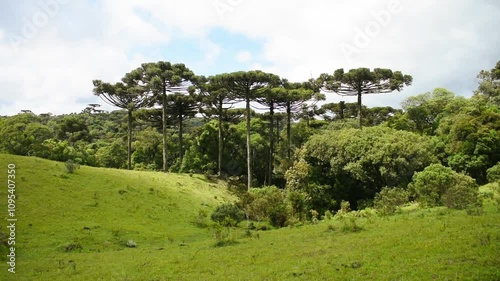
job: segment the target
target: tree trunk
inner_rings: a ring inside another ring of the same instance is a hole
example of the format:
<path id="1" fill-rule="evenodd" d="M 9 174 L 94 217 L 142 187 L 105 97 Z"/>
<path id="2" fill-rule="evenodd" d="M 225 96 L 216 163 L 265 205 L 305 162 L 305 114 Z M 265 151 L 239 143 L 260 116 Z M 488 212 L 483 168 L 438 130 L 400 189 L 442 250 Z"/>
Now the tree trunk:
<path id="1" fill-rule="evenodd" d="M 222 166 L 223 148 L 223 136 L 222 129 L 223 131 L 222 117 L 223 111 L 222 104 L 222 100 L 219 101 L 218 110 L 218 176 L 220 177 L 222 174 Z"/>
<path id="2" fill-rule="evenodd" d="M 358 91 L 358 101 L 357 99 L 358 107 L 358 114 L 359 124 L 360 130 L 362 127 L 362 96 L 361 91 Z"/>
<path id="3" fill-rule="evenodd" d="M 132 112 L 129 108 L 128 113 L 128 136 L 127 159 L 127 166 L 128 170 L 131 170 L 131 152 L 132 134 Z"/>
<path id="4" fill-rule="evenodd" d="M 291 105 L 289 101 L 288 101 L 286 105 L 287 106 L 286 110 L 287 116 L 287 157 L 289 161 L 291 158 Z"/>
<path id="5" fill-rule="evenodd" d="M 181 113 L 180 112 L 178 121 L 179 123 L 179 167 L 183 166 L 182 165 L 183 157 L 183 114 Z"/>
<path id="6" fill-rule="evenodd" d="M 246 119 L 247 139 L 247 188 L 249 191 L 252 186 L 252 176 L 251 157 L 251 134 L 250 130 L 251 128 L 250 103 L 250 99 L 248 91 L 246 94 Z"/>
<path id="7" fill-rule="evenodd" d="M 340 115 L 340 119 L 343 120 L 344 120 L 345 103 L 344 101 L 340 101 L 339 103 Z"/>
<path id="8" fill-rule="evenodd" d="M 279 118 L 277 119 L 276 120 L 276 131 L 275 136 L 278 136 L 275 139 L 275 146 L 278 146 L 279 148 L 280 140 L 280 118 Z"/>
<path id="9" fill-rule="evenodd" d="M 272 185 L 273 166 L 274 158 L 274 104 L 272 101 L 270 104 L 270 118 L 269 139 L 270 144 L 269 155 L 269 164 L 268 169 L 269 167 L 268 174 L 268 186 Z"/>
<path id="10" fill-rule="evenodd" d="M 162 101 L 162 125 L 163 143 L 163 147 L 162 151 L 163 155 L 163 171 L 167 171 L 167 107 L 167 99 L 165 86 L 163 90 Z"/>

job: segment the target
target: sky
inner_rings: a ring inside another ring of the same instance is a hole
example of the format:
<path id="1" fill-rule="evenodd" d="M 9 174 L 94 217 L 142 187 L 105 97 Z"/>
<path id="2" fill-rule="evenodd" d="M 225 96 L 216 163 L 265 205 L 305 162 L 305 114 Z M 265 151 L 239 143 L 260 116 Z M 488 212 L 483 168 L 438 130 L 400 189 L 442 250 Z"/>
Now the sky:
<path id="1" fill-rule="evenodd" d="M 446 88 L 458 95 L 469 97 L 478 86 L 477 75 L 481 69 L 491 69 L 500 59 L 500 0 L 423 0 L 419 1 L 401 0 L 314 0 L 310 1 L 288 0 L 177 0 L 17 0 L 1 2 L 0 17 L 0 115 L 14 115 L 23 110 L 30 110 L 37 114 L 47 113 L 60 114 L 79 113 L 90 103 L 99 103 L 107 110 L 116 110 L 93 95 L 92 80 L 97 79 L 113 83 L 117 82 L 128 72 L 147 62 L 168 61 L 174 63 L 183 63 L 197 74 L 207 76 L 228 72 L 257 69 L 276 74 L 291 81 L 301 82 L 341 68 L 347 70 L 360 67 L 391 68 L 413 76 L 413 84 L 401 91 L 388 94 L 363 96 L 363 103 L 369 107 L 378 106 L 398 107 L 405 98 L 431 91 L 439 87 Z M 327 94 L 327 102 L 354 101 L 334 94 Z"/>

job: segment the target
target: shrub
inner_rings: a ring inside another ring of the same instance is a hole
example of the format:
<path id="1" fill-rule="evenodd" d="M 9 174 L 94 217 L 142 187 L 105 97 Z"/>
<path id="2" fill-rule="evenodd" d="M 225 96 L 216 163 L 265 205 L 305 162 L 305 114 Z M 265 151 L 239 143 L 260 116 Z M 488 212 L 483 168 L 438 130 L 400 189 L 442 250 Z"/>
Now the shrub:
<path id="1" fill-rule="evenodd" d="M 306 210 L 308 209 L 310 198 L 305 192 L 290 190 L 287 194 L 287 200 L 290 204 L 292 215 L 296 217 L 301 220 L 303 219 L 306 214 Z"/>
<path id="2" fill-rule="evenodd" d="M 65 162 L 65 166 L 68 173 L 73 174 L 76 170 L 80 168 L 80 165 L 77 163 L 71 160 L 69 160 Z"/>
<path id="3" fill-rule="evenodd" d="M 341 207 L 337 212 L 335 216 L 339 218 L 343 218 L 345 216 L 351 211 L 350 204 L 348 201 L 341 201 Z"/>
<path id="4" fill-rule="evenodd" d="M 487 176 L 488 182 L 492 183 L 495 182 L 500 181 L 500 162 L 497 163 L 497 164 L 487 170 Z"/>
<path id="5" fill-rule="evenodd" d="M 432 164 L 426 168 L 421 172 L 415 173 L 409 187 L 410 192 L 417 197 L 417 200 L 421 203 L 428 206 L 437 206 L 444 205 L 451 208 L 464 209 L 464 204 L 468 204 L 471 202 L 476 202 L 478 193 L 474 179 L 464 174 L 457 173 L 448 167 L 445 167 L 439 164 Z"/>
<path id="6" fill-rule="evenodd" d="M 358 232 L 364 229 L 362 226 L 357 223 L 357 217 L 353 216 L 351 216 L 347 219 L 342 219 L 342 224 L 340 228 L 341 231 L 344 232 Z"/>
<path id="7" fill-rule="evenodd" d="M 334 216 L 331 211 L 327 210 L 327 212 L 326 210 L 323 218 L 326 220 L 332 220 Z"/>
<path id="8" fill-rule="evenodd" d="M 287 207 L 285 203 L 281 203 L 276 206 L 270 210 L 269 216 L 269 220 L 272 226 L 277 227 L 282 227 L 286 226 L 287 221 L 289 217 L 289 212 Z"/>
<path id="9" fill-rule="evenodd" d="M 208 211 L 205 209 L 200 209 L 193 223 L 197 226 L 201 228 L 204 228 L 208 226 L 207 220 L 208 216 Z"/>
<path id="10" fill-rule="evenodd" d="M 236 226 L 240 222 L 244 220 L 245 216 L 243 210 L 237 205 L 233 203 L 223 204 L 218 206 L 211 215 L 211 219 L 216 222 L 224 226 Z"/>
<path id="11" fill-rule="evenodd" d="M 232 245 L 238 243 L 231 232 L 231 228 L 227 226 L 225 226 L 219 223 L 217 223 L 213 225 L 214 235 L 215 241 L 216 239 L 215 247 L 220 247 Z"/>
<path id="12" fill-rule="evenodd" d="M 267 186 L 267 187 L 251 189 L 247 196 L 243 200 L 250 219 L 261 221 L 269 218 L 272 213 L 278 213 L 277 208 L 281 208 L 285 201 L 287 200 L 283 191 L 274 186 Z"/>
<path id="13" fill-rule="evenodd" d="M 374 207 L 380 214 L 385 215 L 390 215 L 395 213 L 398 208 L 408 202 L 409 196 L 409 192 L 401 188 L 396 188 L 384 187 L 380 192 L 376 194 L 374 201 Z"/>
<path id="14" fill-rule="evenodd" d="M 443 195 L 441 199 L 444 206 L 454 209 L 465 209 L 473 206 L 478 200 L 478 190 L 472 186 L 466 185 L 456 185 L 449 188 Z"/>

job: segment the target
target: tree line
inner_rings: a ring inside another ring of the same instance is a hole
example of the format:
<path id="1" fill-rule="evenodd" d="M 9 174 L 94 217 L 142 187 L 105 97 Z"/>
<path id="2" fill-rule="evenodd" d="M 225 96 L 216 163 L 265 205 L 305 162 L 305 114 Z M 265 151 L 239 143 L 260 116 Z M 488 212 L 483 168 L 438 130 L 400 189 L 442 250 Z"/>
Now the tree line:
<path id="1" fill-rule="evenodd" d="M 240 102 L 245 103 L 246 141 L 246 166 L 247 188 L 252 188 L 252 156 L 251 117 L 251 102 L 255 102 L 269 110 L 269 131 L 268 135 L 269 151 L 268 156 L 269 160 L 266 175 L 268 184 L 272 184 L 274 156 L 275 124 L 274 117 L 275 111 L 280 109 L 286 111 L 287 137 L 287 161 L 291 162 L 291 132 L 292 114 L 302 107 L 306 111 L 309 104 L 325 99 L 320 90 L 338 93 L 342 95 L 353 95 L 358 97 L 358 116 L 360 127 L 362 123 L 362 109 L 361 96 L 365 94 L 386 93 L 401 89 L 404 85 L 410 85 L 412 81 L 411 76 L 387 69 L 374 69 L 360 68 L 344 73 L 343 69 L 336 70 L 333 75 L 323 74 L 317 79 L 301 83 L 293 83 L 274 74 L 260 71 L 242 71 L 215 75 L 210 77 L 198 76 L 183 64 L 177 64 L 161 61 L 156 63 L 144 63 L 138 68 L 124 75 L 121 82 L 113 83 L 105 83 L 100 80 L 94 80 L 94 93 L 110 104 L 126 110 L 128 115 L 128 140 L 127 167 L 131 170 L 133 112 L 141 108 L 160 106 L 162 115 L 162 139 L 163 170 L 167 172 L 167 142 L 167 115 L 174 112 L 179 122 L 179 162 L 182 163 L 184 153 L 183 144 L 183 118 L 197 108 L 200 113 L 218 118 L 218 175 L 222 174 L 224 147 L 223 121 L 222 117 L 228 106 Z"/>
<path id="2" fill-rule="evenodd" d="M 98 104 L 90 104 L 79 113 L 66 115 L 36 114 L 26 111 L 14 116 L 0 118 L 0 152 L 36 156 L 59 161 L 71 160 L 84 165 L 130 169 L 212 174 L 242 183 L 248 189 L 254 186 L 273 186 L 304 190 L 317 210 L 337 208 L 342 200 L 348 200 L 354 208 L 363 205 L 363 200 L 370 200 L 386 186 L 406 188 L 413 174 L 432 164 L 438 163 L 470 176 L 480 183 L 487 182 L 487 170 L 497 164 L 500 156 L 499 63 L 492 69 L 479 72 L 479 87 L 471 98 L 466 98 L 441 88 L 403 100 L 402 109 L 387 107 L 368 108 L 362 104 L 362 95 L 399 91 L 412 84 L 412 77 L 393 70 L 360 68 L 345 72 L 343 68 L 304 82 L 291 82 L 274 74 L 260 71 L 242 71 L 215 75 L 208 77 L 197 75 L 184 65 L 160 61 L 155 63 L 146 63 L 127 73 L 117 82 L 93 81 L 93 93 L 120 109 L 112 112 L 103 112 Z M 347 96 L 358 96 L 355 103 L 338 102 L 317 105 L 331 93 Z"/>

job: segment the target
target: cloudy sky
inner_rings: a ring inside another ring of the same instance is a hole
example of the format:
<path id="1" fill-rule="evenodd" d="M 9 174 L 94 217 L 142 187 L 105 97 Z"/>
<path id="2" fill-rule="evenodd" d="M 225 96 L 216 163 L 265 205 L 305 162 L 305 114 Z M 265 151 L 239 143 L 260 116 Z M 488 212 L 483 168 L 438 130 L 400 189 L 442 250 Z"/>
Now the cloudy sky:
<path id="1" fill-rule="evenodd" d="M 2 1 L 0 15 L 0 115 L 14 115 L 27 108 L 38 114 L 50 112 L 56 114 L 79 112 L 89 103 L 104 103 L 92 94 L 92 79 L 116 82 L 126 73 L 143 63 L 162 60 L 185 64 L 197 74 L 210 75 L 226 72 L 256 69 L 274 73 L 293 81 L 302 81 L 339 68 L 375 67 L 390 68 L 413 76 L 414 84 L 403 91 L 391 94 L 366 96 L 363 102 L 368 106 L 390 105 L 398 107 L 404 98 L 443 87 L 463 96 L 470 96 L 477 85 L 476 75 L 482 69 L 491 69 L 500 59 L 500 0 L 444 0 L 381 0 L 351 1 L 343 0 L 289 1 L 267 0 L 136 0 L 18 0 Z M 330 93 L 327 101 L 338 102 L 341 98 Z"/>

